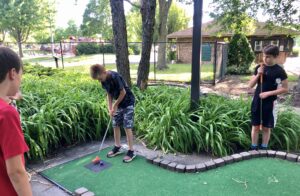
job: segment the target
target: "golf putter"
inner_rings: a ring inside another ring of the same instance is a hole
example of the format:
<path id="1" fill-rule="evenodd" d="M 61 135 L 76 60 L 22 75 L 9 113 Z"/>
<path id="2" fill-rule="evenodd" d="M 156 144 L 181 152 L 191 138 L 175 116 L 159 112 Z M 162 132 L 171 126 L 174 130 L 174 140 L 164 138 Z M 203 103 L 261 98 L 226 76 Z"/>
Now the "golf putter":
<path id="1" fill-rule="evenodd" d="M 101 151 L 106 137 L 110 126 L 111 121 L 111 117 L 107 126 L 107 129 L 106 130 L 103 138 L 99 149 L 99 153 Z"/>
<path id="2" fill-rule="evenodd" d="M 111 121 L 111 117 L 108 124 L 103 138 L 99 149 L 99 153 L 101 151 L 106 137 L 110 126 Z M 103 165 L 103 161 L 101 160 L 99 156 L 97 156 L 91 161 L 95 164 L 101 163 L 100 164 L 101 167 Z"/>
<path id="3" fill-rule="evenodd" d="M 263 125 L 262 110 L 262 105 L 263 101 L 261 97 L 260 99 L 260 129 L 262 132 Z M 263 91 L 263 72 L 260 76 L 260 81 L 261 85 L 260 88 L 261 86 L 260 93 L 264 92 Z M 260 65 L 261 69 L 263 67 L 263 63 L 261 63 Z"/>

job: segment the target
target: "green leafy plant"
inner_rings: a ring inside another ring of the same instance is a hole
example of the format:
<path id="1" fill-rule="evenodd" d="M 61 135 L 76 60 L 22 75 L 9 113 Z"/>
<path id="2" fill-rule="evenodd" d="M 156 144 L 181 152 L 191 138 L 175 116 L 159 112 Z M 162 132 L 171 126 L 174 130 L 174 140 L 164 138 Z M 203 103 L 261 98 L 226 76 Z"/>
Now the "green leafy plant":
<path id="1" fill-rule="evenodd" d="M 200 152 L 207 152 L 217 156 L 222 156 L 247 149 L 251 145 L 250 100 L 246 98 L 232 99 L 215 95 L 201 97 L 198 110 L 189 111 L 190 99 L 190 90 L 176 87 L 158 86 L 150 87 L 144 91 L 139 91 L 137 87 L 133 87 L 133 91 L 136 97 L 135 122 L 135 132 L 138 138 L 144 140 L 148 147 L 161 149 L 165 152 L 181 152 L 185 153 Z M 43 158 L 61 148 L 92 140 L 99 140 L 103 134 L 109 120 L 106 103 L 105 92 L 97 82 L 91 80 L 88 74 L 70 72 L 57 73 L 50 77 L 40 77 L 30 74 L 25 74 L 22 86 L 22 91 L 24 98 L 18 105 L 21 111 L 23 129 L 26 141 L 30 148 L 28 155 L 29 159 L 38 159 Z M 300 116 L 289 109 L 279 111 L 278 123 L 272 133 L 270 144 L 271 148 L 291 151 L 300 149 Z M 195 117 L 199 121 L 192 121 Z"/>

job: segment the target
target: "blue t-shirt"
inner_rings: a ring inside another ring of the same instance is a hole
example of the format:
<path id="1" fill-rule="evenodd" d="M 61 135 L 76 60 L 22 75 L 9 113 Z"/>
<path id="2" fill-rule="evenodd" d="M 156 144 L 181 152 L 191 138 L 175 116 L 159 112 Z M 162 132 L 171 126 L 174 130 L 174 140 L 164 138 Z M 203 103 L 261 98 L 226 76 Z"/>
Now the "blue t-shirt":
<path id="1" fill-rule="evenodd" d="M 120 108 L 125 108 L 129 106 L 134 105 L 135 101 L 135 98 L 132 92 L 128 86 L 127 84 L 119 73 L 113 71 L 109 71 L 109 74 L 106 80 L 107 81 L 101 82 L 102 86 L 106 91 L 106 92 L 112 96 L 114 100 L 117 100 L 120 94 L 120 91 L 124 89 L 125 89 L 126 93 L 126 94 L 122 101 L 120 102 L 119 107 Z"/>
<path id="2" fill-rule="evenodd" d="M 276 64 L 272 66 L 264 66 L 263 80 L 262 89 L 263 92 L 272 91 L 277 89 L 280 84 L 281 86 L 282 81 L 287 79 L 287 75 L 285 71 L 280 65 Z M 261 90 L 261 85 L 260 80 L 258 80 L 256 89 L 254 97 L 258 99 L 259 99 L 259 95 Z M 277 99 L 277 95 L 272 95 L 274 96 L 270 96 L 263 101 L 271 101 L 271 102 Z M 255 68 L 254 75 L 257 75 L 259 66 L 261 65 L 257 65 Z"/>

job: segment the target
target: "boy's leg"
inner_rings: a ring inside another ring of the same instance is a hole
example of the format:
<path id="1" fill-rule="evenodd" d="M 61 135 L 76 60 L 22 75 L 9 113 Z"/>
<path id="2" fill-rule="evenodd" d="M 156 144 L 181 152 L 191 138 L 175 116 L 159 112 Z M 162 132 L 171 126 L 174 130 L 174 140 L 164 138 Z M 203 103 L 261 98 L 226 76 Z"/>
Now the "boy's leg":
<path id="1" fill-rule="evenodd" d="M 115 145 L 116 147 L 120 147 L 121 145 L 120 139 L 121 135 L 120 128 L 118 125 L 117 127 L 112 128 L 114 129 L 114 139 Z"/>
<path id="2" fill-rule="evenodd" d="M 259 136 L 260 126 L 252 126 L 251 137 L 252 140 L 251 149 L 257 149 Z"/>
<path id="3" fill-rule="evenodd" d="M 271 133 L 271 128 L 263 127 L 263 135 L 261 148 L 263 149 L 267 149 Z"/>
<path id="4" fill-rule="evenodd" d="M 133 151 L 133 136 L 132 129 L 125 129 L 126 133 L 127 140 L 129 148 L 129 150 Z"/>
<path id="5" fill-rule="evenodd" d="M 120 140 L 121 136 L 120 125 L 122 125 L 123 121 L 123 111 L 120 107 L 115 113 L 113 117 L 112 118 L 112 123 L 114 131 L 114 140 L 115 144 L 113 148 L 109 153 L 108 151 L 107 157 L 111 158 L 112 157 L 116 156 L 122 153 L 120 149 L 121 148 L 121 144 Z"/>
<path id="6" fill-rule="evenodd" d="M 267 149 L 270 138 L 271 132 L 271 128 L 274 128 L 276 123 L 277 115 L 277 109 L 276 105 L 277 101 L 273 101 L 275 102 L 266 102 L 263 111 L 263 125 L 262 129 L 263 133 L 261 149 Z"/>
<path id="7" fill-rule="evenodd" d="M 128 162 L 132 161 L 135 157 L 136 155 L 134 154 L 133 145 L 133 135 L 132 131 L 134 124 L 134 106 L 129 106 L 126 109 L 125 113 L 124 111 L 124 120 L 123 124 L 126 132 L 127 140 L 129 148 L 129 149 L 126 156 L 125 156 L 123 160 L 124 162 Z"/>

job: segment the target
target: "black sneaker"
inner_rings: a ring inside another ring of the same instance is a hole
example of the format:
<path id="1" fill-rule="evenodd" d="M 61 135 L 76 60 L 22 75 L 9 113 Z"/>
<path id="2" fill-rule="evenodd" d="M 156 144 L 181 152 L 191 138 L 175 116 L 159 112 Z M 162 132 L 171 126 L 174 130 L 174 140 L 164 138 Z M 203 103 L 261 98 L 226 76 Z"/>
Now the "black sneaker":
<path id="1" fill-rule="evenodd" d="M 251 145 L 250 150 L 258 150 L 258 146 L 252 146 Z"/>
<path id="2" fill-rule="evenodd" d="M 268 150 L 268 147 L 264 147 L 260 146 L 259 149 L 262 150 Z"/>
<path id="3" fill-rule="evenodd" d="M 137 155 L 133 152 L 135 151 L 128 150 L 126 155 L 123 159 L 124 164 L 125 163 L 128 163 L 132 161 L 136 156 Z"/>
<path id="4" fill-rule="evenodd" d="M 107 157 L 110 158 L 114 157 L 120 154 L 122 154 L 121 150 L 120 152 L 121 147 L 114 146 L 114 147 L 109 153 L 108 151 Z"/>

